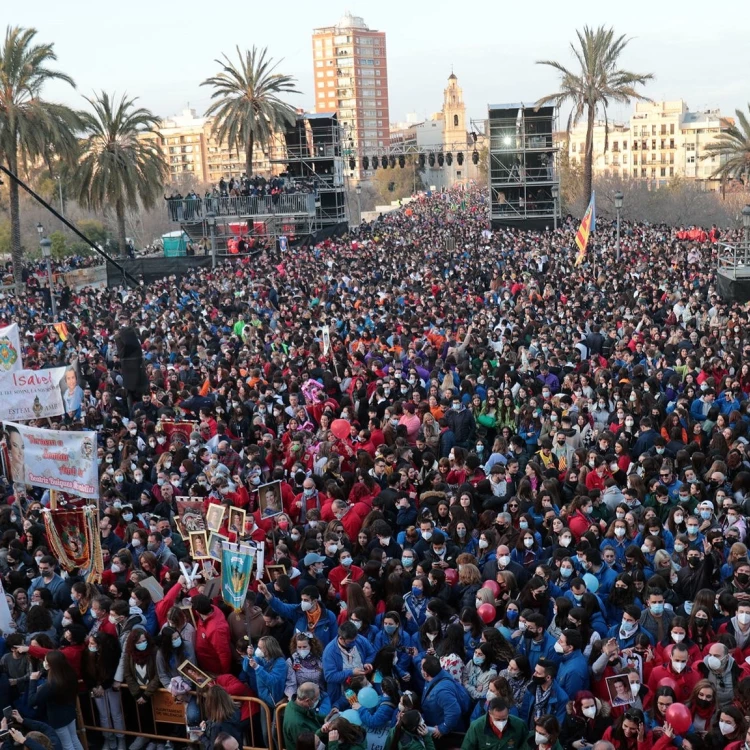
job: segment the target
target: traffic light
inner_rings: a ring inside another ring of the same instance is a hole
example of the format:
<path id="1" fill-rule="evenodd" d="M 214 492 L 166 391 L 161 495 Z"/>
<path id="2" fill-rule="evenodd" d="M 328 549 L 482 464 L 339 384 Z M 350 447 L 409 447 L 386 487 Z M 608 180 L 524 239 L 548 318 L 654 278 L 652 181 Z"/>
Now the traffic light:
<path id="1" fill-rule="evenodd" d="M 477 150 L 474 150 L 472 154 L 472 161 L 475 166 L 479 163 L 479 154 Z"/>

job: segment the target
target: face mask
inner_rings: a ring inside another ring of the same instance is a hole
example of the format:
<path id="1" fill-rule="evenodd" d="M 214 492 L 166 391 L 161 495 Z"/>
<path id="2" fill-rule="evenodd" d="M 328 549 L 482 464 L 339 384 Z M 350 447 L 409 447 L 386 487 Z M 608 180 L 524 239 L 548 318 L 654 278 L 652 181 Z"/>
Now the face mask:
<path id="1" fill-rule="evenodd" d="M 623 520 L 625 517 L 625 513 L 623 512 L 617 512 L 616 514 L 616 518 L 619 520 Z"/>
<path id="2" fill-rule="evenodd" d="M 389 537 L 383 537 L 385 538 L 380 538 L 380 542 L 381 546 L 386 547 L 390 544 L 391 538 Z"/>
<path id="3" fill-rule="evenodd" d="M 117 623 L 117 617 L 114 615 L 109 615 L 108 619 L 111 624 L 116 625 Z"/>
<path id="4" fill-rule="evenodd" d="M 91 645 L 88 646 L 88 651 L 92 653 L 97 653 L 98 651 L 98 646 L 89 644 Z"/>
<path id="5" fill-rule="evenodd" d="M 422 537 L 425 541 L 429 541 L 431 539 L 432 535 L 432 531 L 422 531 L 421 533 Z"/>
<path id="6" fill-rule="evenodd" d="M 679 643 L 683 641 L 685 637 L 685 634 L 675 633 L 671 633 L 671 637 L 672 639 L 675 643 Z"/>
<path id="7" fill-rule="evenodd" d="M 652 552 L 651 551 L 649 546 L 645 544 L 641 546 L 641 551 L 642 551 L 644 555 L 648 555 Z"/>
<path id="8" fill-rule="evenodd" d="M 621 527 L 617 527 L 616 529 L 615 527 L 615 535 L 619 538 L 623 538 L 626 534 L 626 529 L 625 529 Z"/>
<path id="9" fill-rule="evenodd" d="M 478 547 L 481 549 L 486 549 L 489 545 L 488 541 L 484 539 L 480 539 L 478 542 Z"/>
<path id="10" fill-rule="evenodd" d="M 305 659 L 310 654 L 310 650 L 309 648 L 305 648 L 303 649 L 301 648 L 297 650 L 297 654 L 301 659 Z"/>
<path id="11" fill-rule="evenodd" d="M 499 561 L 501 565 L 505 567 L 510 564 L 510 557 L 506 555 L 503 555 L 499 557 Z"/>
<path id="12" fill-rule="evenodd" d="M 475 599 L 475 608 L 478 609 L 485 603 L 482 600 L 476 599 Z"/>
<path id="13" fill-rule="evenodd" d="M 722 666 L 722 660 L 716 656 L 710 655 L 704 659 L 706 666 L 713 670 L 718 671 Z"/>
<path id="14" fill-rule="evenodd" d="M 524 546 L 528 549 L 532 548 L 534 544 L 534 539 L 530 538 L 526 538 L 525 540 L 524 538 Z"/>
<path id="15" fill-rule="evenodd" d="M 687 526 L 687 530 L 690 535 L 697 535 L 699 528 L 698 526 L 691 524 Z"/>
<path id="16" fill-rule="evenodd" d="M 536 745 L 544 745 L 548 743 L 549 738 L 546 736 L 538 732 L 535 732 L 535 738 L 534 740 Z"/>
<path id="17" fill-rule="evenodd" d="M 684 670 L 687 665 L 685 662 L 680 662 L 672 661 L 671 664 L 672 668 L 675 672 L 680 673 Z"/>
<path id="18" fill-rule="evenodd" d="M 72 620 L 69 618 L 62 618 L 61 623 L 64 628 L 69 626 L 72 624 Z"/>
<path id="19" fill-rule="evenodd" d="M 384 630 L 387 634 L 391 635 L 397 631 L 398 627 L 397 625 L 384 625 Z"/>
<path id="20" fill-rule="evenodd" d="M 172 641 L 172 648 L 178 648 L 183 645 L 182 644 L 182 640 L 183 639 L 178 636 L 177 638 L 173 638 Z"/>
<path id="21" fill-rule="evenodd" d="M 685 546 L 682 544 L 675 543 L 674 547 L 674 551 L 679 554 L 680 553 L 684 552 Z"/>
<path id="22" fill-rule="evenodd" d="M 137 602 L 135 598 L 131 596 L 128 601 L 129 606 L 132 607 L 136 607 L 138 606 Z"/>
<path id="23" fill-rule="evenodd" d="M 299 541 L 300 537 L 300 534 L 295 532 L 294 531 L 291 535 L 291 539 L 294 541 Z"/>
<path id="24" fill-rule="evenodd" d="M 675 524 L 680 524 L 682 523 L 684 519 L 683 515 L 679 514 L 675 514 L 675 516 L 673 517 Z"/>
<path id="25" fill-rule="evenodd" d="M 700 514 L 702 519 L 706 520 L 710 519 L 711 515 L 711 511 L 705 510 L 704 510 L 700 512 Z"/>
<path id="26" fill-rule="evenodd" d="M 632 623 L 628 621 L 622 620 L 621 625 L 621 630 L 626 633 L 630 633 L 636 629 L 637 625 L 636 623 Z"/>
<path id="27" fill-rule="evenodd" d="M 308 601 L 302 601 L 300 605 L 302 611 L 307 612 L 311 610 L 312 610 L 313 604 L 312 602 Z"/>
<path id="28" fill-rule="evenodd" d="M 554 649 L 557 653 L 562 654 L 564 653 L 564 647 L 557 640 L 554 645 Z"/>
<path id="29" fill-rule="evenodd" d="M 649 608 L 652 614 L 657 615 L 661 615 L 664 611 L 664 603 L 649 604 Z"/>
<path id="30" fill-rule="evenodd" d="M 493 724 L 498 730 L 502 732 L 507 724 L 507 720 L 493 720 Z"/>
<path id="31" fill-rule="evenodd" d="M 524 530 L 528 529 L 528 522 L 524 520 L 521 520 L 519 523 L 519 529 Z"/>
<path id="32" fill-rule="evenodd" d="M 637 682 L 633 682 L 635 683 L 630 683 L 630 685 L 631 691 L 633 695 L 637 695 L 639 692 L 641 688 L 641 683 Z"/>
<path id="33" fill-rule="evenodd" d="M 444 548 L 437 550 L 433 548 L 433 553 L 439 557 L 443 557 L 445 555 L 446 549 Z"/>
<path id="34" fill-rule="evenodd" d="M 348 567 L 352 565 L 352 561 L 353 562 L 351 557 L 344 557 L 346 558 L 342 558 L 341 563 L 344 567 Z"/>
<path id="35" fill-rule="evenodd" d="M 408 568 L 412 567 L 414 562 L 414 558 L 410 557 L 408 558 L 401 558 L 401 563 L 404 568 Z"/>
<path id="36" fill-rule="evenodd" d="M 559 545 L 564 548 L 566 548 L 570 545 L 571 541 L 571 537 L 564 537 L 559 540 Z"/>
<path id="37" fill-rule="evenodd" d="M 719 721 L 719 727 L 720 731 L 723 736 L 727 736 L 735 731 L 735 726 L 727 722 Z"/>
<path id="38" fill-rule="evenodd" d="M 738 613 L 737 618 L 739 623 L 745 625 L 749 623 L 750 623 L 750 613 L 740 612 L 742 613 Z"/>
<path id="39" fill-rule="evenodd" d="M 135 644 L 136 649 L 140 651 L 145 651 L 148 647 L 148 643 L 146 642 L 140 642 Z"/>

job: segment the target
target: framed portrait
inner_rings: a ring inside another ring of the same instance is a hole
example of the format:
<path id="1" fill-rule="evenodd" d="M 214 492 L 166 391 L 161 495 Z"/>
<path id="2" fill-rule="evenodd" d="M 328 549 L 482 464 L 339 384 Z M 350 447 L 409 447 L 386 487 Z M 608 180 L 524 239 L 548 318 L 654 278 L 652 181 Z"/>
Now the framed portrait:
<path id="1" fill-rule="evenodd" d="M 284 511 L 282 503 L 281 490 L 281 484 L 279 480 L 268 484 L 262 485 L 258 488 L 260 513 L 262 518 L 268 518 L 278 515 Z"/>
<path id="2" fill-rule="evenodd" d="M 630 685 L 628 674 L 625 673 L 605 678 L 606 683 L 611 705 L 614 706 L 626 706 L 634 703 L 634 697 Z"/>
<path id="3" fill-rule="evenodd" d="M 243 536 L 246 516 L 246 513 L 244 509 L 233 507 L 228 508 L 228 531 L 236 534 L 238 538 Z"/>
<path id="4" fill-rule="evenodd" d="M 211 681 L 211 677 L 198 668 L 197 666 L 188 660 L 186 660 L 177 667 L 180 674 L 199 688 L 203 688 Z"/>
<path id="5" fill-rule="evenodd" d="M 219 532 L 222 524 L 225 512 L 225 506 L 214 503 L 210 504 L 206 513 L 206 525 L 209 532 Z"/>
<path id="6" fill-rule="evenodd" d="M 286 568 L 282 565 L 266 565 L 265 570 L 269 581 L 272 582 L 276 580 L 279 575 L 286 575 Z"/>
<path id="7" fill-rule="evenodd" d="M 188 497 L 180 496 L 176 501 L 178 512 L 178 518 L 181 531 L 184 537 L 194 531 L 206 531 L 206 524 L 203 512 L 203 500 L 194 500 Z"/>
<path id="8" fill-rule="evenodd" d="M 209 557 L 221 563 L 222 555 L 222 543 L 230 541 L 228 537 L 224 535 L 213 532 L 209 535 L 208 544 L 208 551 Z"/>
<path id="9" fill-rule="evenodd" d="M 209 558 L 208 543 L 206 531 L 192 531 L 189 535 L 190 548 L 193 559 L 204 559 Z"/>

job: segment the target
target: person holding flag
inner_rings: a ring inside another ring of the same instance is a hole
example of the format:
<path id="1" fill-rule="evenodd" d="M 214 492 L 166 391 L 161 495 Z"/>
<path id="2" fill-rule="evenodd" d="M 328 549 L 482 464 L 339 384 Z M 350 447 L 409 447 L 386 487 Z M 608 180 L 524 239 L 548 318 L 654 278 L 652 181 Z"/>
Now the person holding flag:
<path id="1" fill-rule="evenodd" d="M 595 231 L 595 193 L 592 191 L 591 199 L 575 237 L 575 241 L 578 248 L 578 252 L 575 263 L 576 267 L 580 266 L 585 259 L 587 247 L 590 235 Z"/>

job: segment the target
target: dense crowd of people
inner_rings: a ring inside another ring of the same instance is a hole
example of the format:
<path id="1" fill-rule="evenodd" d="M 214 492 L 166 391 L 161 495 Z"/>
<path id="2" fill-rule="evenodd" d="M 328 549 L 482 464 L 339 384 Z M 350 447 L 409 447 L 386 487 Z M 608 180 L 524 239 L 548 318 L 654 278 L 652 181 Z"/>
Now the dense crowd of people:
<path id="1" fill-rule="evenodd" d="M 576 267 L 575 224 L 569 220 L 553 233 L 488 228 L 480 191 L 471 187 L 419 199 L 344 238 L 203 270 L 136 289 L 81 290 L 61 312 L 72 335 L 62 342 L 24 299 L 0 299 L 0 322 L 17 321 L 25 333 L 24 366 L 37 369 L 78 360 L 84 393 L 79 411 L 39 426 L 97 431 L 104 577 L 96 585 L 58 567 L 41 520 L 49 495 L 5 478 L 0 516 L 0 566 L 13 625 L 3 634 L 0 683 L 4 704 L 19 711 L 7 742 L 77 750 L 75 696 L 85 689 L 84 718 L 103 729 L 102 744 L 125 750 L 125 727 L 153 725 L 152 699 L 161 688 L 186 704 L 186 724 L 203 747 L 234 750 L 252 729 L 257 742 L 271 743 L 257 706 L 236 699 L 255 696 L 272 712 L 285 702 L 281 730 L 286 750 L 431 750 L 461 746 L 465 750 L 646 750 L 750 749 L 750 563 L 746 544 L 750 509 L 750 348 L 747 307 L 717 295 L 713 243 L 678 239 L 671 227 L 624 223 L 621 263 L 615 261 L 614 226 L 600 220 L 585 263 Z M 178 564 L 193 565 L 176 497 L 247 512 L 244 530 L 223 521 L 221 532 L 231 541 L 262 543 L 273 574 L 251 584 L 241 611 L 231 611 L 206 579 L 188 580 Z M 263 513 L 258 488 L 279 481 L 282 513 Z M 212 679 L 194 695 L 178 667 L 187 659 Z M 165 750 L 160 740 L 137 737 L 130 750 Z M 164 420 L 192 421 L 190 432 L 169 434 Z M 161 596 L 141 584 L 155 577 Z"/>

